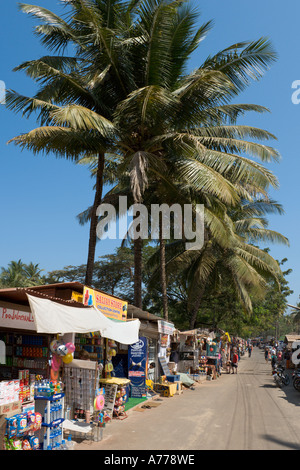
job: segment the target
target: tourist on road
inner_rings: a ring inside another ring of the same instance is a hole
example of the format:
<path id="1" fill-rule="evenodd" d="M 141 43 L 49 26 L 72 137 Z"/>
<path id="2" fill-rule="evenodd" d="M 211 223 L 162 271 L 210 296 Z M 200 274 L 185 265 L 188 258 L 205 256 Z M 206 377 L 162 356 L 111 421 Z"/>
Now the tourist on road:
<path id="1" fill-rule="evenodd" d="M 275 366 L 277 362 L 277 358 L 276 354 L 272 354 L 271 363 L 272 368 L 274 368 L 274 366 Z"/>
<path id="2" fill-rule="evenodd" d="M 265 348 L 265 359 L 266 363 L 268 363 L 269 357 L 270 352 L 268 348 Z"/>
<path id="3" fill-rule="evenodd" d="M 253 347 L 253 345 L 250 343 L 248 346 L 248 355 L 250 358 L 252 353 Z"/>
<path id="4" fill-rule="evenodd" d="M 282 351 L 280 350 L 278 350 L 277 357 L 278 363 L 281 363 L 282 359 Z"/>
<path id="5" fill-rule="evenodd" d="M 236 374 L 237 374 L 238 362 L 238 356 L 237 351 L 235 351 L 233 352 L 232 361 L 232 374 L 234 374 L 234 370 L 236 370 Z"/>

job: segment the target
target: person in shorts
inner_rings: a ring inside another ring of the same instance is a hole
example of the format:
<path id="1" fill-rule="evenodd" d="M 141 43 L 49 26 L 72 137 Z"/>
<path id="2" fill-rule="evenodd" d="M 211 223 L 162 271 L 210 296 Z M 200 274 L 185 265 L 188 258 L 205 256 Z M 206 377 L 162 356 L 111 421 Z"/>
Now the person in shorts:
<path id="1" fill-rule="evenodd" d="M 232 358 L 232 374 L 236 373 L 237 375 L 238 361 L 238 355 L 236 351 L 234 351 Z M 235 371 L 237 372 L 234 372 Z"/>

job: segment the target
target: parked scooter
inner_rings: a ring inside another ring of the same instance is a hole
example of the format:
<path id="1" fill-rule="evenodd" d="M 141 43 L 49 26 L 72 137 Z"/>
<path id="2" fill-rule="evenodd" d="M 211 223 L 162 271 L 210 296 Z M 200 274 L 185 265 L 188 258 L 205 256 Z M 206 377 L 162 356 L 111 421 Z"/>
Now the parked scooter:
<path id="1" fill-rule="evenodd" d="M 290 379 L 289 375 L 285 372 L 285 368 L 283 366 L 276 364 L 275 364 L 272 370 L 273 378 L 276 384 L 276 385 L 280 386 L 280 387 L 289 385 L 290 381 Z"/>
<path id="2" fill-rule="evenodd" d="M 298 391 L 300 391 L 300 370 L 298 369 L 297 369 L 293 372 L 292 377 L 292 381 L 294 388 Z"/>

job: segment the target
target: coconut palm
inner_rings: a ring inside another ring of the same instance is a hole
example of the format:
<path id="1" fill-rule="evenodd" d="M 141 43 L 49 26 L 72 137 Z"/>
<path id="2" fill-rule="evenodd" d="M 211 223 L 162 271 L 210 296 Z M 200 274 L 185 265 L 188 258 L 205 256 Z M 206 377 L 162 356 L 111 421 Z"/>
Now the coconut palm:
<path id="1" fill-rule="evenodd" d="M 187 73 L 188 60 L 210 28 L 210 22 L 196 28 L 197 12 L 183 1 L 151 0 L 131 1 L 71 0 L 66 3 L 70 10 L 64 19 L 40 7 L 21 4 L 23 11 L 42 21 L 35 31 L 45 46 L 58 54 L 22 64 L 17 70 L 23 70 L 40 85 L 40 91 L 32 98 L 24 97 L 15 92 L 8 93 L 7 104 L 10 109 L 21 111 L 27 116 L 37 110 L 41 126 L 28 133 L 15 137 L 13 143 L 37 153 L 43 152 L 77 161 L 82 156 L 98 156 L 95 198 L 91 219 L 90 245 L 86 282 L 90 284 L 93 267 L 96 238 L 96 209 L 101 201 L 103 182 L 103 171 L 106 153 L 115 154 L 120 161 L 119 172 L 129 174 L 134 202 L 143 202 L 143 193 L 152 180 L 165 181 L 167 173 L 183 185 L 220 199 L 224 204 L 233 206 L 239 203 L 241 197 L 250 200 L 254 196 L 266 194 L 270 185 L 277 187 L 277 178 L 261 164 L 246 156 L 250 155 L 266 162 L 280 157 L 275 149 L 258 142 L 275 138 L 270 132 L 248 126 L 237 126 L 238 117 L 248 111 L 267 112 L 264 106 L 228 103 L 254 79 L 258 79 L 277 57 L 270 43 L 265 39 L 235 44 L 210 57 L 192 73 Z M 136 285 L 140 306 L 141 260 L 140 241 L 136 240 Z M 71 44 L 75 51 L 72 56 L 62 55 Z"/>
<path id="2" fill-rule="evenodd" d="M 7 106 L 17 112 L 21 111 L 26 117 L 37 110 L 40 127 L 13 140 L 16 144 L 29 149 L 36 153 L 42 152 L 75 161 L 84 156 L 97 155 L 97 165 L 94 202 L 91 209 L 89 246 L 85 284 L 91 285 L 95 253 L 97 220 L 96 211 L 101 201 L 103 188 L 103 174 L 105 162 L 105 153 L 114 135 L 114 128 L 110 120 L 116 104 L 122 98 L 127 97 L 127 78 L 126 55 L 122 49 L 115 30 L 116 24 L 122 29 L 121 19 L 128 21 L 135 1 L 126 5 L 121 0 L 104 1 L 73 1 L 67 2 L 71 9 L 67 18 L 63 19 L 45 8 L 24 4 L 19 5 L 22 11 L 39 19 L 42 23 L 35 27 L 35 32 L 48 49 L 57 53 L 63 53 L 66 48 L 71 45 L 75 51 L 73 56 L 59 55 L 45 56 L 37 60 L 28 61 L 15 68 L 15 71 L 23 71 L 40 85 L 38 93 L 32 98 L 21 95 L 13 91 L 8 92 Z"/>
<path id="3" fill-rule="evenodd" d="M 209 285 L 217 286 L 229 280 L 234 288 L 237 297 L 247 312 L 252 312 L 251 294 L 263 299 L 267 282 L 271 278 L 278 282 L 282 275 L 278 262 L 266 251 L 253 244 L 259 242 L 278 242 L 288 245 L 288 240 L 283 235 L 268 228 L 266 217 L 267 213 L 277 213 L 282 214 L 283 210 L 281 206 L 273 201 L 260 199 L 255 202 L 245 202 L 235 209 L 224 215 L 224 221 L 226 221 L 227 232 L 226 245 L 219 243 L 213 235 L 207 240 L 202 250 L 194 251 L 184 251 L 182 244 L 179 253 L 174 254 L 174 247 L 171 247 L 171 257 L 169 257 L 168 268 L 173 275 L 178 271 L 184 274 L 187 286 L 190 327 L 194 328 L 201 302 Z"/>
<path id="4" fill-rule="evenodd" d="M 17 261 L 12 261 L 9 263 L 7 268 L 2 267 L 0 275 L 0 287 L 28 287 L 36 285 L 42 284 L 44 280 L 41 274 L 43 270 L 40 269 L 38 264 L 35 264 L 31 262 L 28 264 L 23 263 L 21 259 Z"/>

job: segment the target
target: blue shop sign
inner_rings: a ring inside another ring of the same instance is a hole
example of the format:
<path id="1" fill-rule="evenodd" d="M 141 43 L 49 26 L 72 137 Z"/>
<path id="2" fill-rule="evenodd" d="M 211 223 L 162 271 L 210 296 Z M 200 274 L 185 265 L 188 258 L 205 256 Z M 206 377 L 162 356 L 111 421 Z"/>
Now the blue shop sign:
<path id="1" fill-rule="evenodd" d="M 139 341 L 129 346 L 128 357 L 128 377 L 131 382 L 131 397 L 141 398 L 146 396 L 146 373 L 147 351 L 147 337 L 140 337 Z"/>

